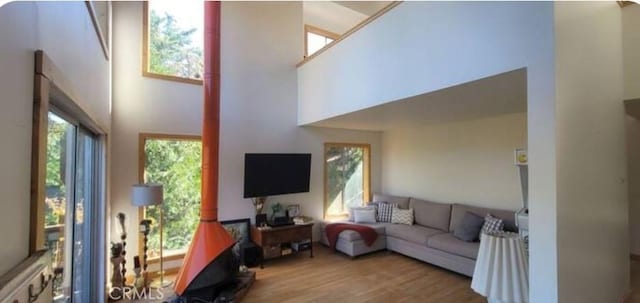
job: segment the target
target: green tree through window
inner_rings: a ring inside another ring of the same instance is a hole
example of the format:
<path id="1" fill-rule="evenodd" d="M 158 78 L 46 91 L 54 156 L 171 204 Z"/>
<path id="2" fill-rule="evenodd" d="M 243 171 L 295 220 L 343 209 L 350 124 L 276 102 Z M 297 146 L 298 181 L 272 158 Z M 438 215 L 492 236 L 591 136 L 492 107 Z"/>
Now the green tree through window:
<path id="1" fill-rule="evenodd" d="M 148 40 L 145 46 L 145 52 L 148 57 L 145 73 L 155 74 L 186 79 L 198 80 L 202 79 L 203 71 L 203 44 L 202 39 L 203 31 L 202 27 L 203 11 L 202 2 L 156 1 L 145 2 L 145 9 L 148 15 L 148 19 L 145 25 L 145 33 Z"/>
<path id="2" fill-rule="evenodd" d="M 345 215 L 348 211 L 348 207 L 359 206 L 369 199 L 369 146 L 361 144 L 325 144 L 325 217 L 332 217 Z"/>
<path id="3" fill-rule="evenodd" d="M 163 247 L 166 255 L 181 252 L 188 247 L 199 220 L 201 181 L 201 141 L 165 138 L 147 138 L 144 145 L 145 160 L 144 172 L 145 182 L 162 184 L 164 188 L 163 217 Z M 153 257 L 158 254 L 159 242 L 158 225 L 156 221 L 149 237 L 149 256 Z M 157 207 L 148 207 L 147 212 L 147 218 L 159 219 L 159 211 Z"/>

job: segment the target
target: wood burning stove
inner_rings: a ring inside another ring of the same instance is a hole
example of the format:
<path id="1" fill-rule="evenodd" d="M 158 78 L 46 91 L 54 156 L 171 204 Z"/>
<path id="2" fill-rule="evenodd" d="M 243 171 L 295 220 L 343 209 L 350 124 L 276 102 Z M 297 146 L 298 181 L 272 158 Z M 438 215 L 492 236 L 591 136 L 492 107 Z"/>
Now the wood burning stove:
<path id="1" fill-rule="evenodd" d="M 217 1 L 205 1 L 204 6 L 205 25 L 204 46 L 205 71 L 203 84 L 204 92 L 203 126 L 202 145 L 202 186 L 201 219 L 176 280 L 174 290 L 181 298 L 182 302 L 221 302 L 218 298 L 227 285 L 234 283 L 235 278 L 238 268 L 238 262 L 234 258 L 231 250 L 235 241 L 217 220 L 218 192 L 218 174 L 220 95 L 220 18 L 221 4 Z"/>

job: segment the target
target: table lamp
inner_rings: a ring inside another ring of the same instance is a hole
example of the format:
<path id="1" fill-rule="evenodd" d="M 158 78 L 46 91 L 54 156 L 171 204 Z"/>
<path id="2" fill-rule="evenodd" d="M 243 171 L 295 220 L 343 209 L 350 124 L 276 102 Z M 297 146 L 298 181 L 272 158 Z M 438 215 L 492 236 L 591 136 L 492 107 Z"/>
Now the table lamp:
<path id="1" fill-rule="evenodd" d="M 137 184 L 132 186 L 132 205 L 140 207 L 145 207 L 153 205 L 161 205 L 163 201 L 163 187 L 159 184 Z M 159 208 L 159 231 L 160 253 L 159 263 L 160 265 L 160 272 L 159 270 L 160 279 L 159 283 L 152 283 L 152 288 L 162 288 L 168 286 L 170 283 L 164 281 L 163 262 L 163 210 L 161 206 Z M 146 218 L 146 211 L 145 216 Z"/>

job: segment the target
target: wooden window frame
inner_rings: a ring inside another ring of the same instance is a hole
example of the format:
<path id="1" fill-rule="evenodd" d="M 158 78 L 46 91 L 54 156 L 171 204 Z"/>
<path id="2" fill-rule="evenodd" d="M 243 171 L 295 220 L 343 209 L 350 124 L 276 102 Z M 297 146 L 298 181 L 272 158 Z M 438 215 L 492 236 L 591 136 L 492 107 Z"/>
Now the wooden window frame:
<path id="1" fill-rule="evenodd" d="M 143 1 L 143 16 L 142 20 L 143 26 L 142 67 L 142 76 L 152 78 L 191 84 L 198 85 L 203 85 L 203 79 L 197 79 L 181 77 L 170 75 L 155 73 L 149 71 L 149 62 L 150 58 L 149 53 L 149 5 L 148 1 Z"/>
<path id="2" fill-rule="evenodd" d="M 372 15 L 341 35 L 339 38 L 328 44 L 324 47 L 313 54 L 308 56 L 304 56 L 302 61 L 296 64 L 296 67 L 300 67 L 327 50 L 353 34 L 385 14 L 403 2 L 404 1 L 393 1 L 388 5 L 383 8 L 376 13 Z M 306 53 L 306 43 L 305 45 L 305 55 Z M 305 33 L 305 42 L 306 40 L 306 31 Z"/>
<path id="3" fill-rule="evenodd" d="M 75 93 L 70 82 L 48 56 L 41 50 L 36 50 L 35 55 L 35 64 L 33 105 L 31 156 L 30 199 L 29 237 L 29 256 L 33 255 L 45 248 L 45 240 L 44 236 L 45 226 L 46 170 L 47 158 L 48 122 L 49 112 L 53 112 L 66 118 L 72 118 L 73 124 L 77 127 L 83 127 L 94 135 L 98 144 L 97 151 L 95 183 L 96 191 L 93 195 L 96 200 L 93 215 L 102 220 L 91 228 L 90 233 L 99 241 L 91 243 L 92 257 L 99 261 L 94 264 L 90 264 L 92 275 L 96 280 L 89 291 L 93 294 L 100 294 L 104 293 L 106 271 L 107 265 L 107 223 L 108 179 L 109 171 L 107 163 L 107 154 L 109 141 L 107 129 L 98 123 L 96 118 Z"/>
<path id="4" fill-rule="evenodd" d="M 161 140 L 192 141 L 197 141 L 202 142 L 201 136 L 197 135 L 169 134 L 163 133 L 139 133 L 138 154 L 138 181 L 140 184 L 145 183 L 144 173 L 146 160 L 145 145 L 146 141 L 150 139 Z M 179 260 L 183 259 L 186 253 L 173 253 L 175 254 L 163 255 L 163 262 Z M 142 256 L 144 253 L 143 245 L 144 247 L 143 239 L 138 236 L 138 255 Z M 145 207 L 138 207 L 138 223 L 145 217 Z M 149 265 L 159 263 L 159 256 L 146 260 Z M 177 272 L 177 268 L 171 268 L 169 269 L 165 268 L 165 275 Z"/>
<path id="5" fill-rule="evenodd" d="M 309 24 L 304 24 L 304 56 L 305 58 L 309 56 L 308 51 L 308 33 L 312 33 L 318 35 L 328 38 L 335 40 L 325 45 L 325 46 L 315 52 L 320 52 L 320 51 L 336 41 L 340 38 L 340 35 L 323 29 Z"/>
<path id="6" fill-rule="evenodd" d="M 327 194 L 328 190 L 327 173 L 327 152 L 329 148 L 336 147 L 356 147 L 364 149 L 363 162 L 364 162 L 363 173 L 363 195 L 364 203 L 371 199 L 371 145 L 366 143 L 352 143 L 330 142 L 324 143 L 323 156 L 323 184 L 324 182 L 323 191 L 323 218 L 328 219 L 344 219 L 348 214 L 334 215 L 328 215 L 327 212 L 328 207 Z"/>

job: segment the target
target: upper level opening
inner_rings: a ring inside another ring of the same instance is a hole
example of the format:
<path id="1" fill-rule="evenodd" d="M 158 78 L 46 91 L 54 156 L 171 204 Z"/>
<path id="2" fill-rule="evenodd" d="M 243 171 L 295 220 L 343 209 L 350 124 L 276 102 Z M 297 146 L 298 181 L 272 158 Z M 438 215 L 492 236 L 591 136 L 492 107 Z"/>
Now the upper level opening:
<path id="1" fill-rule="evenodd" d="M 389 8 L 392 1 L 305 1 L 303 4 L 304 42 L 304 57 L 302 63 L 318 54 L 335 43 L 369 22 L 382 12 Z"/>

